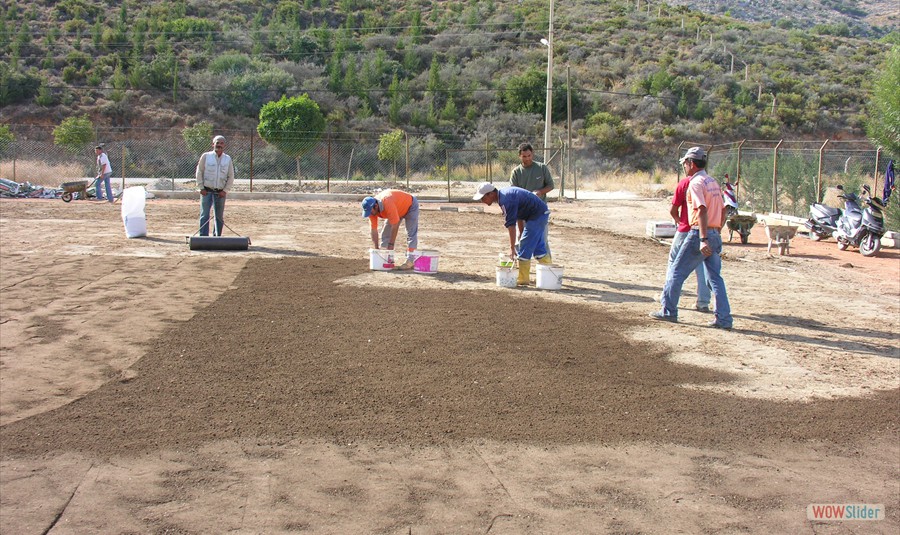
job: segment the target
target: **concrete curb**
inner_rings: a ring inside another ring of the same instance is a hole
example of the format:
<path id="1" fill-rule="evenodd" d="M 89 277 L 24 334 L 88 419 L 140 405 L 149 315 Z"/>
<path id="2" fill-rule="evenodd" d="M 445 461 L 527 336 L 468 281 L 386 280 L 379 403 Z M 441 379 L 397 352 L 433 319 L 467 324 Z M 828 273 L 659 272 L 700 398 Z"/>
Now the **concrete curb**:
<path id="1" fill-rule="evenodd" d="M 293 202 L 300 201 L 326 201 L 349 202 L 359 202 L 369 194 L 310 193 L 264 192 L 233 191 L 228 193 L 228 199 L 249 200 L 260 200 Z M 155 198 L 168 199 L 197 200 L 199 196 L 198 192 L 193 190 L 148 190 Z M 469 198 L 463 197 L 455 198 L 437 197 L 433 198 L 418 196 L 420 203 L 451 203 L 456 204 L 461 203 L 477 205 L 481 204 Z"/>

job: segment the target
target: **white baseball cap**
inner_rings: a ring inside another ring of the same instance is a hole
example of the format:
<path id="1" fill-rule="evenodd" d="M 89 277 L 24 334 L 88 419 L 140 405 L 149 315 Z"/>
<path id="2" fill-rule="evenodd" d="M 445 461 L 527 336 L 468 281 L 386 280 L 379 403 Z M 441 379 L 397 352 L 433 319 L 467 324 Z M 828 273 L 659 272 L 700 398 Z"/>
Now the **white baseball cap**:
<path id="1" fill-rule="evenodd" d="M 688 149 L 683 157 L 678 161 L 681 163 L 688 159 L 706 161 L 707 157 L 705 150 L 700 147 L 696 146 Z"/>
<path id="2" fill-rule="evenodd" d="M 473 200 L 480 200 L 487 194 L 495 190 L 496 190 L 495 186 L 488 182 L 483 182 L 477 187 L 476 193 L 473 197 Z"/>

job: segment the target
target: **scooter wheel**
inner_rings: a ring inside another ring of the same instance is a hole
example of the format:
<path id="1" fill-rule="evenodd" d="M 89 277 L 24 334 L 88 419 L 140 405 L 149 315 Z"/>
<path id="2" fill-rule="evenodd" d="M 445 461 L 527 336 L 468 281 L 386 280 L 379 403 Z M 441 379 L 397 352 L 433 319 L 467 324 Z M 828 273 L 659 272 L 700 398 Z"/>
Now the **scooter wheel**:
<path id="1" fill-rule="evenodd" d="M 813 241 L 821 241 L 824 237 L 818 233 L 810 231 L 809 235 L 809 239 Z"/>
<path id="2" fill-rule="evenodd" d="M 837 246 L 839 250 L 844 251 L 848 249 L 849 245 L 848 243 L 840 241 L 838 241 L 837 244 Z"/>
<path id="3" fill-rule="evenodd" d="M 860 244 L 860 252 L 863 256 L 868 257 L 874 256 L 879 252 L 881 245 L 880 238 L 874 234 L 868 233 L 863 239 Z"/>
<path id="4" fill-rule="evenodd" d="M 67 193 L 63 193 L 61 197 L 62 201 L 67 203 L 71 201 L 73 197 L 72 193 L 68 192 Z"/>

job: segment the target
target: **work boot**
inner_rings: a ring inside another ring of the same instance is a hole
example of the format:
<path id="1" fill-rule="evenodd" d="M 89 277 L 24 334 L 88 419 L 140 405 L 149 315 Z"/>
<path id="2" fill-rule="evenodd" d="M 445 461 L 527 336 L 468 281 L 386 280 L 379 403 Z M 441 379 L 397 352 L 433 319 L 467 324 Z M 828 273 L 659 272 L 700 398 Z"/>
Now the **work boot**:
<path id="1" fill-rule="evenodd" d="M 518 274 L 517 285 L 522 286 L 527 286 L 530 282 L 530 268 L 531 260 L 526 260 L 518 259 Z"/>
<path id="2" fill-rule="evenodd" d="M 549 253 L 545 255 L 537 258 L 538 262 L 538 263 L 543 264 L 548 264 L 546 265 L 552 264 L 552 259 L 550 254 Z"/>
<path id="3" fill-rule="evenodd" d="M 414 265 L 414 258 L 411 256 L 407 256 L 406 260 L 405 261 L 402 265 L 396 267 L 395 269 L 400 270 L 408 270 L 413 269 Z"/>

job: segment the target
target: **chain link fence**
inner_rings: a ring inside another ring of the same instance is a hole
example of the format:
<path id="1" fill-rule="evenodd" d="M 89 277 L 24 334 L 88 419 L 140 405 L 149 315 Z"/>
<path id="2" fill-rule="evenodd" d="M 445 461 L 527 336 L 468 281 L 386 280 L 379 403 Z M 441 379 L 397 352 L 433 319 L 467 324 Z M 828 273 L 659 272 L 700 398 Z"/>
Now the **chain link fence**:
<path id="1" fill-rule="evenodd" d="M 863 141 L 744 141 L 709 146 L 696 143 L 682 142 L 677 153 L 682 155 L 688 146 L 702 145 L 708 150 L 708 167 L 710 174 L 721 182 L 728 176 L 732 183 L 737 182 L 736 190 L 742 209 L 804 217 L 808 217 L 810 204 L 823 201 L 827 189 L 839 185 L 850 191 L 859 191 L 863 184 L 870 184 L 875 195 L 881 196 L 883 181 L 889 160 L 882 155 L 880 150 Z"/>
<path id="2" fill-rule="evenodd" d="M 365 193 L 377 188 L 406 185 L 411 181 L 444 181 L 442 169 L 445 161 L 443 145 L 430 138 L 405 138 L 400 156 L 385 161 L 378 157 L 379 137 L 326 138 L 313 144 L 301 157 L 295 158 L 261 139 L 255 132 L 224 131 L 216 133 L 226 137 L 226 152 L 232 156 L 237 177 L 241 179 L 233 188 L 237 191 L 259 191 Z M 113 182 L 124 186 L 126 180 L 143 179 L 154 189 L 195 190 L 195 168 L 201 151 L 212 148 L 191 148 L 180 135 L 164 132 L 144 131 L 135 137 L 134 129 L 98 130 L 94 141 L 67 150 L 55 144 L 49 132 L 31 128 L 12 130 L 16 138 L 4 147 L 0 157 L 0 176 L 19 182 L 31 182 L 55 187 L 63 182 L 96 176 L 94 145 L 103 144 L 113 168 Z"/>
<path id="3" fill-rule="evenodd" d="M 233 158 L 237 179 L 233 191 L 369 194 L 379 189 L 400 187 L 426 198 L 456 198 L 470 194 L 471 182 L 507 180 L 511 169 L 519 163 L 517 149 L 452 149 L 434 136 L 416 137 L 405 136 L 391 159 L 379 158 L 380 136 L 326 136 L 306 147 L 299 159 L 288 155 L 295 149 L 310 142 L 298 135 L 294 144 L 282 142 L 280 148 L 268 143 L 252 131 L 216 131 L 226 137 L 226 152 Z M 54 188 L 65 182 L 97 175 L 93 146 L 103 144 L 113 168 L 113 184 L 120 187 L 139 180 L 156 190 L 196 190 L 194 174 L 200 151 L 210 150 L 205 147 L 190 147 L 183 137 L 168 130 L 117 129 L 97 130 L 93 141 L 78 147 L 62 148 L 54 143 L 51 130 L 37 127 L 18 127 L 12 130 L 16 138 L 0 151 L 0 175 L 17 182 L 30 182 Z M 564 152 L 560 149 L 548 150 L 552 161 L 562 161 Z"/>
<path id="4" fill-rule="evenodd" d="M 379 158 L 380 135 L 327 135 L 311 144 L 298 159 L 289 155 L 291 146 L 269 144 L 252 131 L 216 131 L 227 138 L 226 151 L 233 157 L 238 180 L 233 190 L 237 191 L 369 194 L 380 189 L 395 187 L 411 191 L 426 199 L 458 199 L 470 195 L 473 182 L 508 182 L 510 170 L 520 163 L 514 147 L 497 147 L 486 141 L 483 148 L 465 147 L 461 140 L 453 144 L 432 136 L 404 136 L 390 159 Z M 727 174 L 734 181 L 742 209 L 806 217 L 810 203 L 823 201 L 826 189 L 840 184 L 853 192 L 868 183 L 879 196 L 888 160 L 867 142 L 817 141 L 744 141 L 712 145 L 681 142 L 672 161 L 676 161 L 688 146 L 699 145 L 708 149 L 710 173 L 722 182 Z M 139 180 L 152 189 L 195 190 L 194 171 L 200 154 L 206 147 L 190 147 L 183 137 L 169 130 L 126 128 L 96 130 L 94 141 L 68 150 L 54 143 L 51 127 L 11 125 L 14 140 L 0 146 L 0 177 L 52 187 L 64 182 L 96 176 L 94 145 L 103 143 L 113 166 L 113 185 L 121 187 Z M 597 154 L 563 148 L 535 147 L 535 160 L 548 161 L 557 182 L 555 195 L 578 197 L 579 179 L 590 183 L 603 173 Z M 310 142 L 298 135 L 296 142 L 301 146 Z"/>

